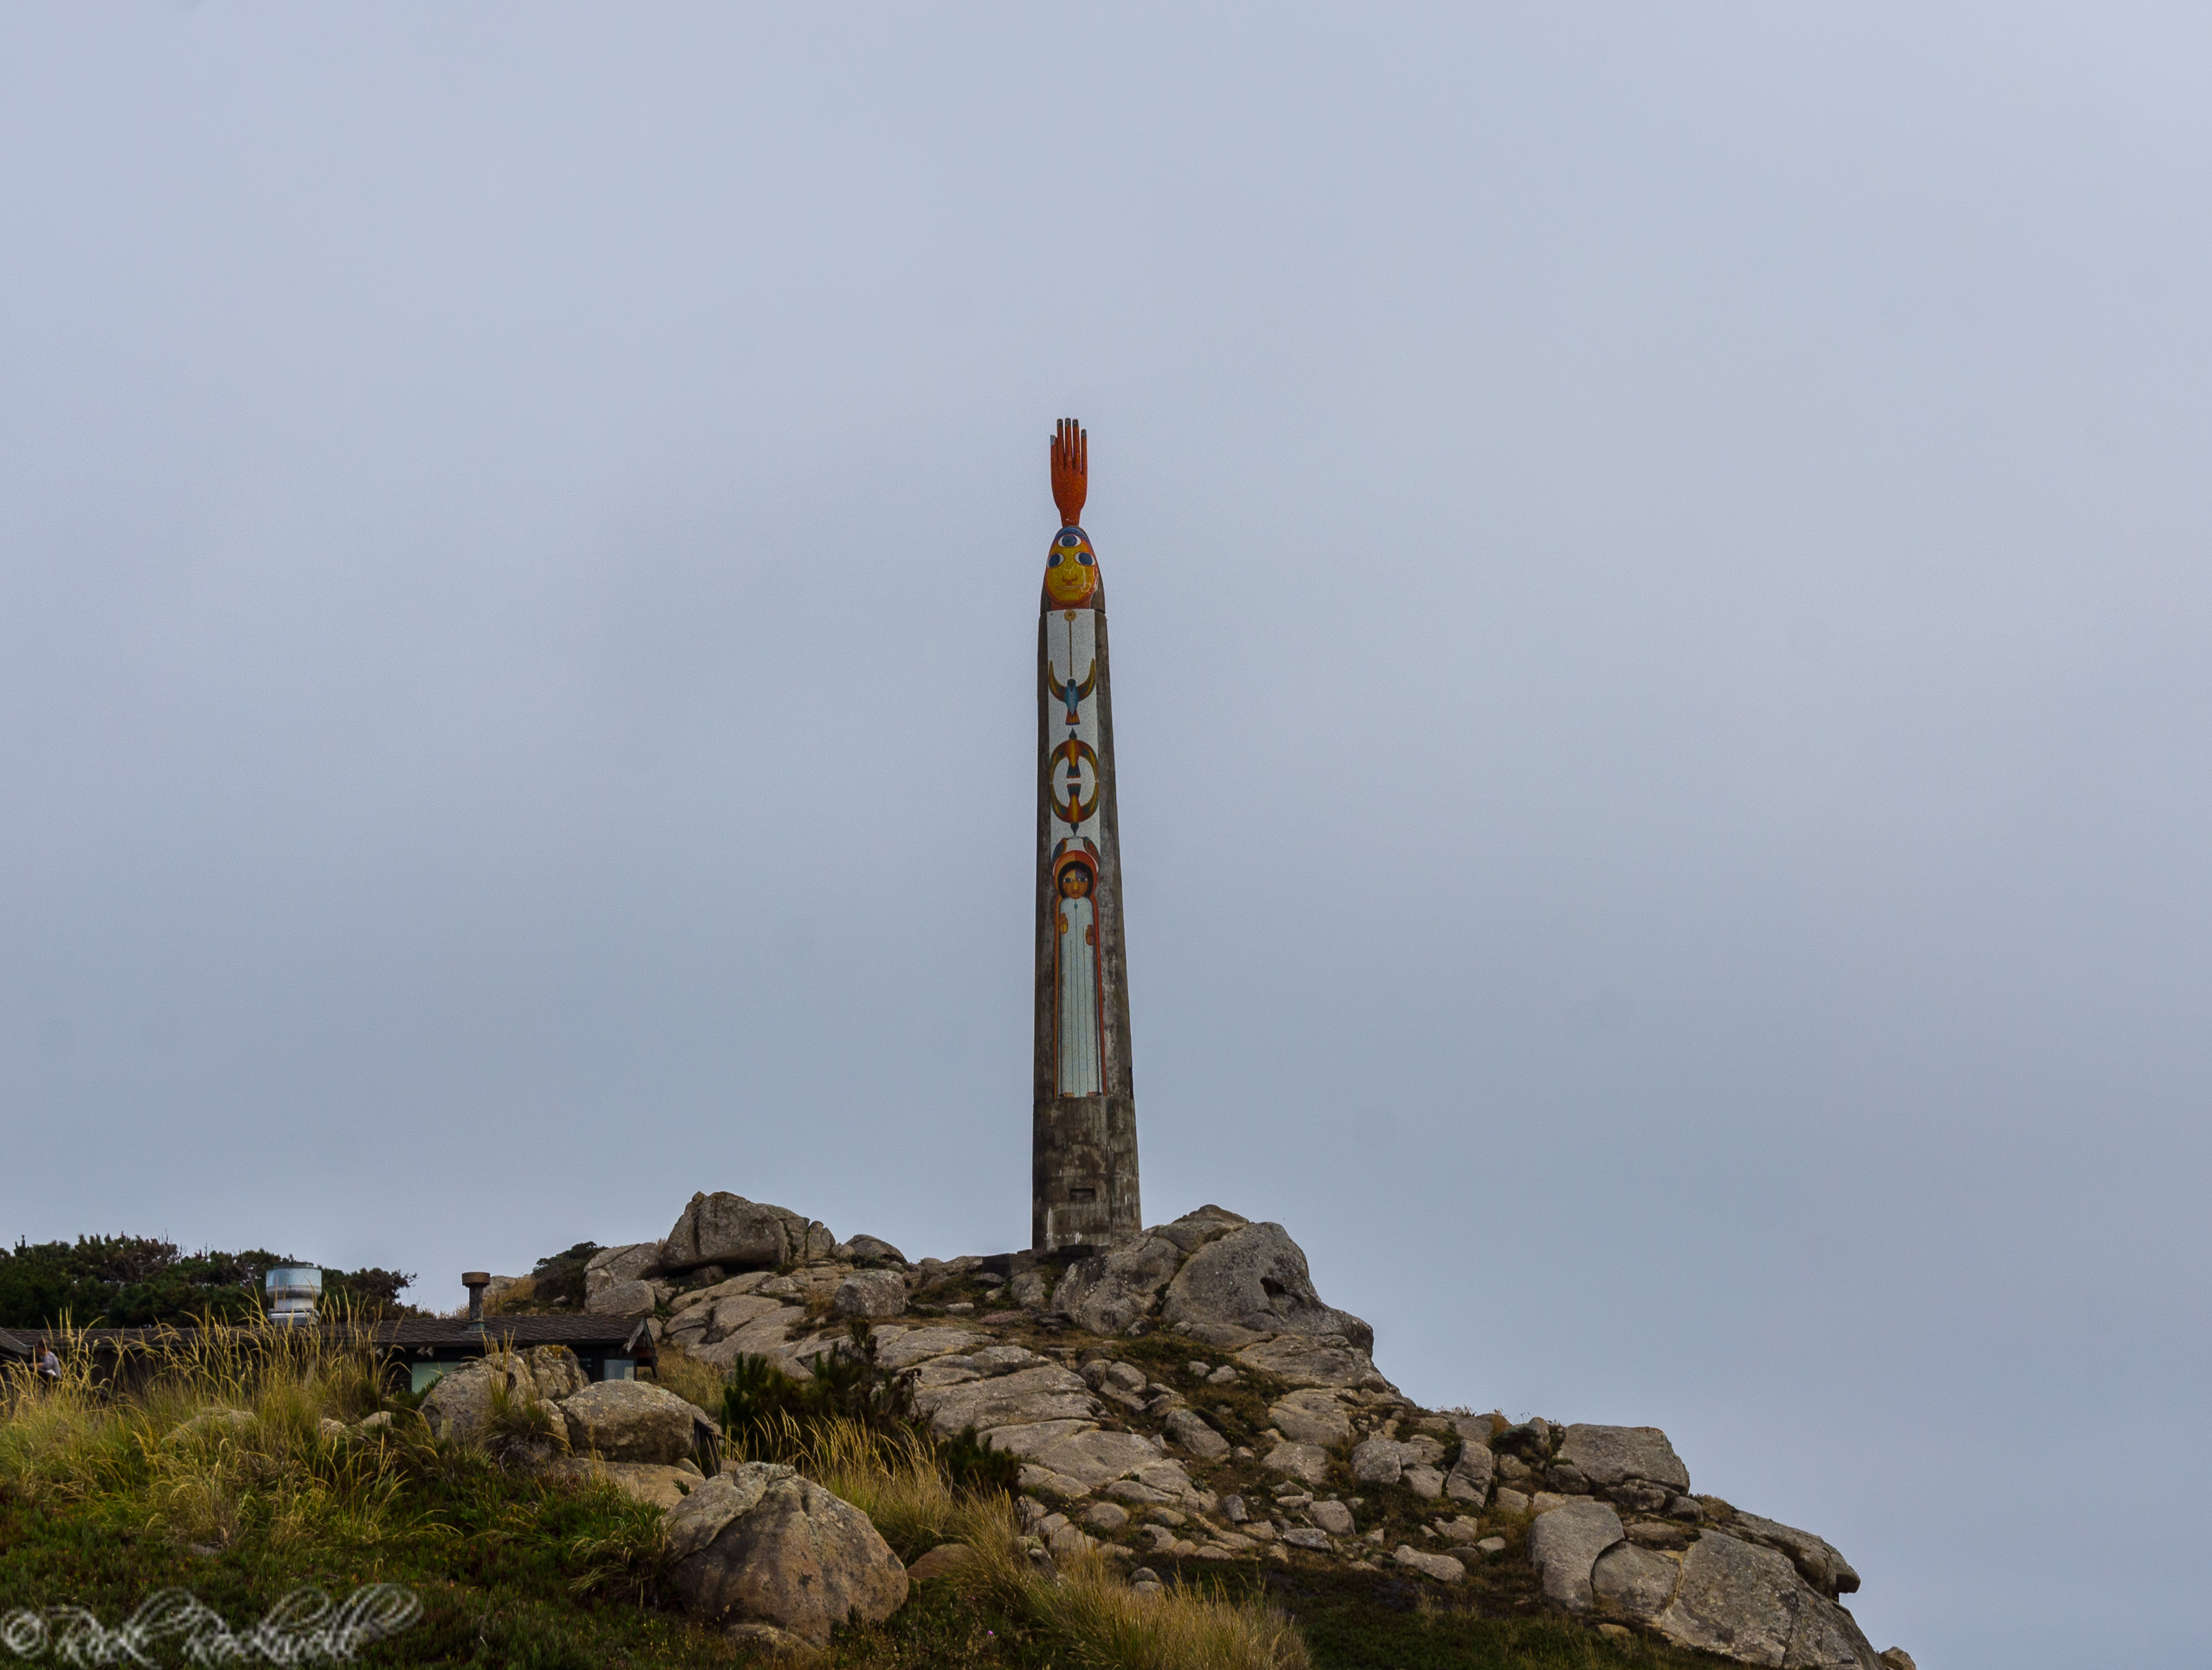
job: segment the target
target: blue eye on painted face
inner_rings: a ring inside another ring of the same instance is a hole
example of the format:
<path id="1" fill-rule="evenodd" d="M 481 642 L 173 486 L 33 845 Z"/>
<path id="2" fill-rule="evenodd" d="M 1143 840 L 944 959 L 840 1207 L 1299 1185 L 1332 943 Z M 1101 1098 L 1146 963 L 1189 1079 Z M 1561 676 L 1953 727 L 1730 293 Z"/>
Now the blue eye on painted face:
<path id="1" fill-rule="evenodd" d="M 1054 568 L 1059 567 L 1062 560 L 1061 556 L 1058 551 L 1054 551 L 1048 558 L 1048 568 Z"/>
<path id="2" fill-rule="evenodd" d="M 1079 544 L 1079 536 L 1071 531 L 1063 533 L 1059 543 L 1064 546 L 1073 548 Z"/>
<path id="3" fill-rule="evenodd" d="M 1085 566 L 1092 566 L 1094 562 L 1092 556 L 1088 552 L 1080 552 L 1078 558 L 1079 562 Z"/>

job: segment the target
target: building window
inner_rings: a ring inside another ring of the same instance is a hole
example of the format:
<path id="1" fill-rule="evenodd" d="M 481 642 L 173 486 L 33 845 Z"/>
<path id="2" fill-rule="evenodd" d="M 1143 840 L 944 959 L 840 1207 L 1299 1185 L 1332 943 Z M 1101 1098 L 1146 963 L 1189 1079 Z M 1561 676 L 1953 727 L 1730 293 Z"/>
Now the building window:
<path id="1" fill-rule="evenodd" d="M 603 1362 L 601 1379 L 608 1381 L 627 1381 L 635 1379 L 635 1359 L 624 1357 L 608 1357 Z"/>

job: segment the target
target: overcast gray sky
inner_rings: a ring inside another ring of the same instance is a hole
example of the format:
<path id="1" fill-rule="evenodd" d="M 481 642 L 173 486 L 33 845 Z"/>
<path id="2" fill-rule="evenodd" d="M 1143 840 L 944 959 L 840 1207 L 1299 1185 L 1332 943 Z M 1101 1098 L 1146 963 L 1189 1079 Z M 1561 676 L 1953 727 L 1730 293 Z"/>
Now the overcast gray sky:
<path id="1" fill-rule="evenodd" d="M 8 1239 L 126 1231 L 420 1271 L 419 1299 L 456 1303 L 459 1270 L 663 1234 L 694 1189 L 733 1189 L 934 1255 L 1012 1248 L 1027 1236 L 1035 629 L 1052 419 L 1083 418 L 1113 631 L 1137 1086 L 1148 1220 L 1214 1201 L 1291 1228 L 1328 1299 L 1373 1320 L 1383 1369 L 1425 1401 L 1666 1426 L 1702 1487 L 1830 1536 L 1864 1573 L 1861 1621 L 1929 1667 L 2203 1664 L 2209 952 L 2208 21 L 2188 6 L 635 8 L 112 6 L 0 12 L 0 1090 Z"/>

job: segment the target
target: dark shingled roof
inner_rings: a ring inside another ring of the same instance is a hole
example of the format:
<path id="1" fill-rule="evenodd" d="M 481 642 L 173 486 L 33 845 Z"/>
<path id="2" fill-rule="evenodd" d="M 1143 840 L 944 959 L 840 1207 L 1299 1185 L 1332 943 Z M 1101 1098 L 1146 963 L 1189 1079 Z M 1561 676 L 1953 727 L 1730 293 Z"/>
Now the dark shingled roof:
<path id="1" fill-rule="evenodd" d="M 28 1359 L 34 1350 L 34 1341 L 25 1339 L 6 1329 L 0 1329 L 0 1353 Z"/>
<path id="2" fill-rule="evenodd" d="M 647 1318 L 586 1315 L 572 1316 L 501 1316 L 487 1318 L 480 1329 L 465 1321 L 428 1319 L 380 1322 L 375 1326 L 376 1343 L 418 1348 L 426 1345 L 472 1345 L 483 1339 L 510 1343 L 523 1349 L 540 1345 L 590 1345 L 607 1351 L 625 1347 L 641 1337 L 650 1353 L 650 1329 Z"/>

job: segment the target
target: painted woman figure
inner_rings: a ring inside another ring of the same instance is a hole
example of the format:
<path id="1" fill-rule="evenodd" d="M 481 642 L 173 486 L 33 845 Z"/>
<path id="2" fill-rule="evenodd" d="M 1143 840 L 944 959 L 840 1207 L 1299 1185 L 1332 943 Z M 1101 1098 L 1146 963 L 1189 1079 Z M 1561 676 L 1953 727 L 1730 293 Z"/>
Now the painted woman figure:
<path id="1" fill-rule="evenodd" d="M 1060 1095 L 1094 1095 L 1103 1093 L 1102 1055 L 1099 1022 L 1099 969 L 1098 937 L 1091 869 L 1082 862 L 1066 863 L 1059 874 L 1056 999 L 1058 1051 L 1058 1089 Z"/>

